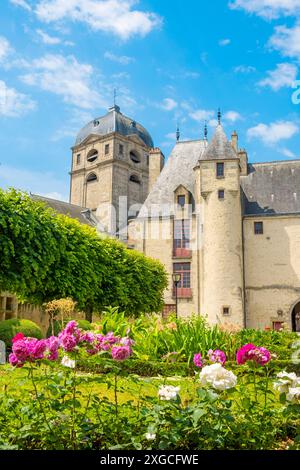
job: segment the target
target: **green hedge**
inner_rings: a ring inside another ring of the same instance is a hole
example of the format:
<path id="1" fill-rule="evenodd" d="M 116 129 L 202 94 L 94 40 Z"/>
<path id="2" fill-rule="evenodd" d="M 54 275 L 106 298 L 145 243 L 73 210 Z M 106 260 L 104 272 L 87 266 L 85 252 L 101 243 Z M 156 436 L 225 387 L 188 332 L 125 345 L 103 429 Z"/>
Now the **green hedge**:
<path id="1" fill-rule="evenodd" d="M 78 368 L 83 371 L 88 372 L 95 372 L 101 374 L 107 374 L 115 371 L 116 365 L 121 371 L 131 374 L 135 374 L 146 377 L 152 377 L 161 376 L 166 377 L 179 376 L 183 377 L 194 376 L 196 372 L 200 372 L 200 369 L 186 363 L 170 363 L 154 361 L 145 361 L 134 359 L 130 359 L 126 361 L 118 363 L 112 360 L 106 359 L 94 359 L 92 358 L 88 360 L 78 360 Z M 294 372 L 300 374 L 300 364 L 294 364 L 289 361 L 283 361 L 273 360 L 269 366 L 274 374 L 280 371 L 285 370 L 289 372 Z M 228 362 L 225 367 L 233 371 L 237 374 L 243 374 L 248 370 L 247 366 L 240 366 L 233 362 Z"/>
<path id="2" fill-rule="evenodd" d="M 161 263 L 146 257 L 142 254 L 126 248 L 124 244 L 113 239 L 101 237 L 95 229 L 81 224 L 75 220 L 57 213 L 41 202 L 32 200 L 27 194 L 12 189 L 8 191 L 0 190 L 0 290 L 17 293 L 20 298 L 32 303 L 41 304 L 55 299 L 70 298 L 77 302 L 78 309 L 85 312 L 101 311 L 108 306 L 117 306 L 128 315 L 136 316 L 144 312 L 148 313 L 161 311 L 163 304 L 163 292 L 167 284 L 167 275 Z"/>
<path id="3" fill-rule="evenodd" d="M 5 320 L 0 322 L 0 340 L 5 342 L 7 348 L 10 349 L 12 344 L 12 340 L 17 333 L 23 333 L 25 336 L 40 339 L 44 338 L 42 332 L 39 326 L 35 323 L 29 320 L 23 319 L 14 319 Z"/>
<path id="4" fill-rule="evenodd" d="M 91 329 L 91 324 L 89 321 L 80 319 L 81 320 L 76 320 L 80 329 L 87 331 Z M 54 322 L 54 336 L 56 336 L 61 332 L 62 328 L 62 321 L 56 320 Z M 48 328 L 47 333 L 47 338 L 51 336 L 52 336 L 52 326 L 51 324 Z M 63 323 L 64 328 L 72 319 L 64 319 Z"/>

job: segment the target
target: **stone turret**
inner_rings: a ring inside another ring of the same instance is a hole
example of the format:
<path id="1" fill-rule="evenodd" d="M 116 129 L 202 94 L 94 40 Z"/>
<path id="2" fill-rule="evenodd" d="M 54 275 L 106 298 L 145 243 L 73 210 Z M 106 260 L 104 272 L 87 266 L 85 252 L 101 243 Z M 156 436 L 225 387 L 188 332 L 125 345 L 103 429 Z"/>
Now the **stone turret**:
<path id="1" fill-rule="evenodd" d="M 203 227 L 201 256 L 202 266 L 201 313 L 208 316 L 209 324 L 224 323 L 228 322 L 242 327 L 244 322 L 243 281 L 242 219 L 241 197 L 240 190 L 240 164 L 238 155 L 236 151 L 228 140 L 220 123 L 211 141 L 199 161 L 200 188 L 200 203 L 202 207 L 202 221 Z"/>

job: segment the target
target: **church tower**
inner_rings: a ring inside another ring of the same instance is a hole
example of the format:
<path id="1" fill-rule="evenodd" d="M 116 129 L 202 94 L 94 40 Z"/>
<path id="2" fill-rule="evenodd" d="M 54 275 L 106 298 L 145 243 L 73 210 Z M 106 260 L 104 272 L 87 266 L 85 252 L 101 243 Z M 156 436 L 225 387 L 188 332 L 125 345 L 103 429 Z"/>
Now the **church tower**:
<path id="1" fill-rule="evenodd" d="M 78 134 L 75 144 L 72 148 L 72 159 L 70 201 L 73 204 L 88 208 L 96 215 L 103 229 L 112 234 L 116 234 L 122 238 L 121 232 L 127 227 L 128 217 L 134 218 L 148 195 L 149 177 L 149 155 L 153 147 L 152 138 L 145 128 L 135 121 L 122 114 L 119 107 L 115 105 L 109 109 L 107 114 L 88 123 Z"/>
<path id="2" fill-rule="evenodd" d="M 227 138 L 221 125 L 219 115 L 219 124 L 211 141 L 201 157 L 197 171 L 199 186 L 202 231 L 200 248 L 202 264 L 201 313 L 208 316 L 209 324 L 228 323 L 243 327 L 244 323 L 243 274 L 243 254 L 242 215 L 240 181 L 240 159 L 238 154 Z"/>

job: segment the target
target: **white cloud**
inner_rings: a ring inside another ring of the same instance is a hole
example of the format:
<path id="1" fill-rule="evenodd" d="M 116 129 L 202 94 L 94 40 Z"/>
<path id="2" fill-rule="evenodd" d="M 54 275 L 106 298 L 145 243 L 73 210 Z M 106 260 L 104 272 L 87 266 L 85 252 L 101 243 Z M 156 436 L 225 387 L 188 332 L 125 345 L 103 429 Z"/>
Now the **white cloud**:
<path id="1" fill-rule="evenodd" d="M 11 3 L 14 5 L 19 6 L 23 8 L 28 11 L 31 11 L 32 10 L 30 5 L 24 0 L 10 0 L 10 4 Z"/>
<path id="2" fill-rule="evenodd" d="M 178 107 L 178 103 L 176 101 L 171 98 L 165 98 L 162 103 L 159 107 L 164 110 L 167 111 L 171 111 Z"/>
<path id="3" fill-rule="evenodd" d="M 0 80 L 0 116 L 11 117 L 19 117 L 23 115 L 32 110 L 36 109 L 36 103 L 28 96 L 24 94 L 19 92 L 13 88 L 9 88 L 4 81 Z"/>
<path id="4" fill-rule="evenodd" d="M 139 0 L 39 0 L 35 8 L 35 12 L 39 20 L 48 23 L 68 20 L 85 23 L 95 31 L 100 31 L 112 33 L 124 40 L 126 40 L 136 35 L 144 37 L 154 29 L 162 24 L 162 20 L 159 16 L 152 12 L 144 12 L 135 8 Z"/>
<path id="5" fill-rule="evenodd" d="M 255 14 L 261 17 L 268 19 L 275 19 L 281 16 L 293 16 L 300 12 L 300 0 L 232 0 L 229 4 L 230 9 L 242 9 L 249 13 Z"/>
<path id="6" fill-rule="evenodd" d="M 190 113 L 189 114 L 190 117 L 196 121 L 200 122 L 202 121 L 209 120 L 214 116 L 215 112 L 211 110 L 198 109 Z"/>
<path id="7" fill-rule="evenodd" d="M 219 41 L 219 45 L 222 47 L 229 45 L 231 42 L 231 40 L 229 39 L 223 39 Z"/>
<path id="8" fill-rule="evenodd" d="M 208 125 L 213 128 L 218 126 L 218 120 L 216 119 L 211 119 L 208 121 Z"/>
<path id="9" fill-rule="evenodd" d="M 44 197 L 61 201 L 65 201 L 68 202 L 68 198 L 66 194 L 62 194 L 54 191 L 55 192 L 43 193 L 39 193 L 39 195 Z"/>
<path id="10" fill-rule="evenodd" d="M 176 139 L 176 134 L 175 132 L 173 133 L 169 133 L 165 136 L 168 140 L 175 141 Z"/>
<path id="11" fill-rule="evenodd" d="M 135 61 L 136 60 L 132 57 L 126 56 L 119 56 L 107 51 L 104 55 L 105 58 L 111 61 L 119 63 L 122 65 L 127 65 Z"/>
<path id="12" fill-rule="evenodd" d="M 261 123 L 254 127 L 248 129 L 247 133 L 247 137 L 250 139 L 256 138 L 260 140 L 267 145 L 271 145 L 275 144 L 280 141 L 289 139 L 298 133 L 299 129 L 297 125 L 290 121 L 278 121 L 272 123 L 268 125 Z"/>
<path id="13" fill-rule="evenodd" d="M 285 156 L 289 158 L 297 158 L 295 154 L 290 150 L 286 148 L 282 148 L 281 150 L 280 148 L 280 152 Z"/>
<path id="14" fill-rule="evenodd" d="M 231 110 L 227 112 L 223 115 L 224 119 L 231 122 L 235 122 L 242 119 L 242 117 L 238 112 Z"/>
<path id="15" fill-rule="evenodd" d="M 256 71 L 256 68 L 252 66 L 239 65 L 234 68 L 234 72 L 237 73 L 242 73 L 246 74 L 251 73 Z"/>
<path id="16" fill-rule="evenodd" d="M 107 107 L 108 103 L 104 99 L 93 87 L 93 83 L 92 79 L 95 71 L 91 65 L 79 63 L 74 56 L 70 56 L 64 57 L 61 55 L 48 54 L 40 58 L 32 61 L 27 67 L 31 70 L 20 77 L 20 79 L 27 84 L 55 94 L 61 96 L 66 103 L 74 105 L 80 108 L 89 109 L 97 107 Z"/>
<path id="17" fill-rule="evenodd" d="M 5 165 L 0 165 L 0 170 L 1 186 L 5 188 L 12 187 L 48 197 L 55 196 L 56 199 L 64 200 L 68 201 L 67 186 L 67 182 L 65 181 L 59 180 L 55 174 L 51 172 L 46 172 L 30 171 L 26 169 L 12 167 L 12 166 L 3 164 Z"/>
<path id="18" fill-rule="evenodd" d="M 297 78 L 298 69 L 297 66 L 289 63 L 281 63 L 277 65 L 275 70 L 267 72 L 267 77 L 259 82 L 258 81 L 258 85 L 262 87 L 270 87 L 273 91 L 277 91 L 284 87 L 293 87 L 294 83 Z"/>
<path id="19" fill-rule="evenodd" d="M 283 56 L 290 57 L 300 58 L 300 22 L 297 22 L 294 27 L 289 28 L 285 26 L 279 26 L 275 27 L 275 33 L 271 37 L 268 44 L 271 48 L 276 50 L 280 52 Z"/>
<path id="20" fill-rule="evenodd" d="M 126 72 L 121 72 L 119 73 L 113 74 L 112 77 L 113 79 L 118 80 L 127 80 L 131 78 L 130 74 Z"/>
<path id="21" fill-rule="evenodd" d="M 0 37 L 0 63 L 4 61 L 12 50 L 12 47 L 11 47 L 9 42 L 5 37 L 1 36 Z"/>
<path id="22" fill-rule="evenodd" d="M 41 29 L 37 29 L 36 32 L 42 40 L 43 43 L 45 44 L 52 45 L 56 45 L 61 43 L 61 39 L 60 38 L 51 36 L 46 33 L 42 30 Z"/>

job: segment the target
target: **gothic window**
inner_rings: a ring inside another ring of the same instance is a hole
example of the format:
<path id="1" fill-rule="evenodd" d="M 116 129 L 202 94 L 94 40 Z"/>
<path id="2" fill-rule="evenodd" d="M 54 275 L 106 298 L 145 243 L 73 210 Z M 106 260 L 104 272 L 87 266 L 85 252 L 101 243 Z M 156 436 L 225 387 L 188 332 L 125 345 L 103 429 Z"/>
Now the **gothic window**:
<path id="1" fill-rule="evenodd" d="M 264 230 L 263 232 L 263 222 L 254 222 L 254 231 L 255 235 L 258 235 L 263 234 Z"/>
<path id="2" fill-rule="evenodd" d="M 130 158 L 133 162 L 137 164 L 140 163 L 141 160 L 140 159 L 139 155 L 137 154 L 138 153 L 132 150 L 130 153 Z"/>
<path id="3" fill-rule="evenodd" d="M 224 163 L 222 162 L 218 162 L 216 165 L 216 172 L 217 178 L 223 178 L 224 176 Z"/>
<path id="4" fill-rule="evenodd" d="M 136 175 L 131 175 L 129 179 L 129 181 L 137 184 L 141 184 L 139 177 Z"/>
<path id="5" fill-rule="evenodd" d="M 97 177 L 95 173 L 90 173 L 87 178 L 86 180 L 88 184 L 89 183 L 97 181 L 98 178 Z"/>
<path id="6" fill-rule="evenodd" d="M 219 190 L 218 193 L 218 198 L 219 200 L 223 200 L 225 197 L 225 191 L 223 190 Z"/>
<path id="7" fill-rule="evenodd" d="M 98 151 L 95 149 L 93 149 L 89 151 L 87 157 L 87 161 L 91 163 L 95 161 L 98 157 Z"/>

